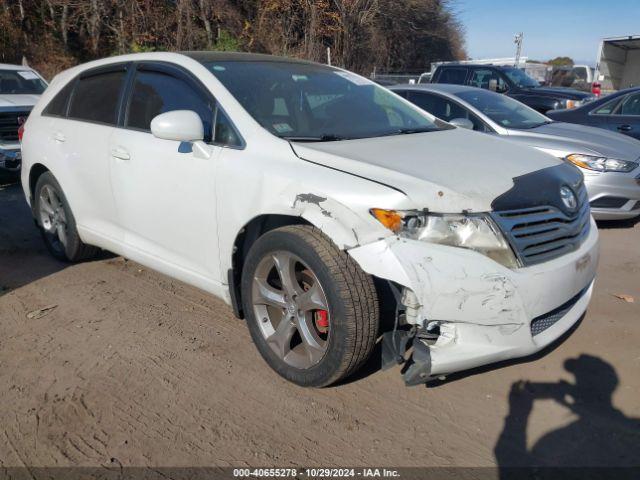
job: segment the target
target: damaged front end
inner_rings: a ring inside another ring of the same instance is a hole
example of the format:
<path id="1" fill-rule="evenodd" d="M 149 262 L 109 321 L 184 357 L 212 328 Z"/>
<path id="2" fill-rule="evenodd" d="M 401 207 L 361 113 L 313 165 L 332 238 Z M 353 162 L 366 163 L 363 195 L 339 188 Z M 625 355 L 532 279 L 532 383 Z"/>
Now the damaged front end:
<path id="1" fill-rule="evenodd" d="M 484 254 L 468 249 L 436 244 L 395 236 L 349 250 L 350 254 L 367 273 L 391 282 L 397 308 L 394 328 L 382 336 L 382 369 L 401 364 L 406 385 L 417 385 L 441 376 L 487 364 L 534 353 L 558 338 L 572 326 L 585 311 L 590 298 L 598 257 L 596 228 L 592 228 L 582 245 L 575 251 L 550 261 L 528 267 L 508 268 Z M 542 330 L 534 326 L 536 319 L 541 319 Z"/>

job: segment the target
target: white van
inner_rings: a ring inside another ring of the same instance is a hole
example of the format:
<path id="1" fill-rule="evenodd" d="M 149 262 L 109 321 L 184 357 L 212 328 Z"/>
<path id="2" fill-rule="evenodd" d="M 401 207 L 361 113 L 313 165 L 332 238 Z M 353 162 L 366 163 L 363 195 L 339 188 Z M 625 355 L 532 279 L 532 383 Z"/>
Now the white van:
<path id="1" fill-rule="evenodd" d="M 224 298 L 247 323 L 257 348 L 272 368 L 285 378 L 302 386 L 327 386 L 354 372 L 366 361 L 382 333 L 387 363 L 408 361 L 404 379 L 411 385 L 438 376 L 538 351 L 565 333 L 584 313 L 590 299 L 598 258 L 598 237 L 579 170 L 539 151 L 449 125 L 431 116 L 395 94 L 358 75 L 334 67 L 279 57 L 233 53 L 148 53 L 109 58 L 70 69 L 57 77 L 34 109 L 24 129 L 22 185 L 49 250 L 57 257 L 71 261 L 89 258 L 102 247 Z M 413 356 L 405 360 L 407 346 L 412 345 Z"/>

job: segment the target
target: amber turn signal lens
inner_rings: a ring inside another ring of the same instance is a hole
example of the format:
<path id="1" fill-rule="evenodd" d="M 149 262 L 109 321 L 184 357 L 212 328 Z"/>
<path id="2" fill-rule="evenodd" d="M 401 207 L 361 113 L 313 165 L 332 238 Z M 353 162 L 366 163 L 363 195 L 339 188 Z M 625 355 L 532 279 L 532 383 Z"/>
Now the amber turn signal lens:
<path id="1" fill-rule="evenodd" d="M 396 233 L 400 232 L 402 225 L 402 216 L 397 212 L 393 210 L 387 210 L 374 208 L 370 210 L 371 214 L 381 223 L 387 228 L 391 230 Z"/>

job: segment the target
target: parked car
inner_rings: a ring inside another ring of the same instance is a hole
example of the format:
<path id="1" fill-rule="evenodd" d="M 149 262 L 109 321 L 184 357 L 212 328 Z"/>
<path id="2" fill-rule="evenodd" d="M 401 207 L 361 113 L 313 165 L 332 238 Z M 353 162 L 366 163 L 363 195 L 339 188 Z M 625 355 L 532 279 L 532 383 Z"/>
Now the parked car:
<path id="1" fill-rule="evenodd" d="M 392 90 L 428 112 L 455 125 L 486 133 L 495 134 L 551 154 L 559 159 L 568 161 L 580 168 L 584 176 L 593 215 L 596 219 L 626 219 L 640 215 L 640 141 L 595 128 L 554 121 L 517 101 L 503 95 L 472 87 L 443 85 L 408 85 L 392 87 Z"/>
<path id="2" fill-rule="evenodd" d="M 28 116 L 30 111 L 46 87 L 46 83 L 36 71 L 27 67 L 15 65 L 0 64 L 0 171 L 11 172 L 18 172 L 20 168 L 21 157 L 18 130 Z"/>
<path id="3" fill-rule="evenodd" d="M 570 110 L 560 110 L 548 112 L 548 116 L 553 119 L 559 121 L 603 128 L 624 134 L 640 140 L 640 86 L 635 88 L 625 89 L 578 108 Z"/>
<path id="4" fill-rule="evenodd" d="M 466 85 L 485 89 L 504 94 L 521 102 L 542 113 L 561 108 L 574 108 L 593 100 L 595 95 L 567 88 L 543 87 L 534 79 L 521 69 L 507 66 L 463 64 L 445 64 L 437 67 L 432 76 L 431 83 Z"/>
<path id="5" fill-rule="evenodd" d="M 56 77 L 29 117 L 24 129 L 22 184 L 49 251 L 59 259 L 75 261 L 91 257 L 98 247 L 112 251 L 219 296 L 232 305 L 237 316 L 246 318 L 253 341 L 268 364 L 284 378 L 303 386 L 326 386 L 356 371 L 370 355 L 379 333 L 381 312 L 394 311 L 399 328 L 383 335 L 393 363 L 405 352 L 394 339 L 413 340 L 413 356 L 404 375 L 408 385 L 471 367 L 537 352 L 566 332 L 582 316 L 590 299 L 598 258 L 598 232 L 591 218 L 581 174 L 574 167 L 535 150 L 450 126 L 363 77 L 334 67 L 290 59 L 251 54 L 199 52 L 186 54 L 148 53 L 109 58 L 70 69 Z M 401 325 L 416 327 L 407 333 Z"/>

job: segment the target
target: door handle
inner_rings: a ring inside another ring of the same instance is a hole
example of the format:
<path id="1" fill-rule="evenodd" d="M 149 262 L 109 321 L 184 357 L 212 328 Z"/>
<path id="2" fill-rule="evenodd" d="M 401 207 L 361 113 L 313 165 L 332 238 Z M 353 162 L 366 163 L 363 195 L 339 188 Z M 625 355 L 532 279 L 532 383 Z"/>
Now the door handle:
<path id="1" fill-rule="evenodd" d="M 115 158 L 117 158 L 123 160 L 127 160 L 131 159 L 129 153 L 125 150 L 121 148 L 115 148 L 111 150 L 111 155 Z"/>
<path id="2" fill-rule="evenodd" d="M 61 132 L 56 132 L 53 137 L 56 142 L 62 143 L 66 141 L 66 139 L 65 135 Z"/>
<path id="3" fill-rule="evenodd" d="M 625 124 L 626 125 L 621 125 L 617 127 L 618 130 L 623 131 L 631 131 L 632 129 L 631 125 Z"/>

